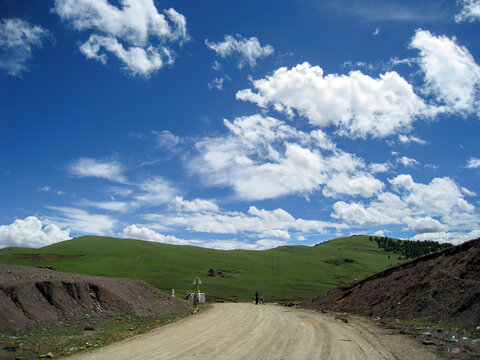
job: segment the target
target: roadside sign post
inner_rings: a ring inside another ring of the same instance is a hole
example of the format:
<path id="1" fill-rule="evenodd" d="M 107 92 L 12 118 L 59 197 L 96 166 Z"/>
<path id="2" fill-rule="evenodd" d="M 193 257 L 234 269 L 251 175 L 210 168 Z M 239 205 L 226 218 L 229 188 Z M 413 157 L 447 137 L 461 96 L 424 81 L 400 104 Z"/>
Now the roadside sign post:
<path id="1" fill-rule="evenodd" d="M 193 305 L 196 306 L 198 305 L 199 301 L 199 292 L 200 294 L 199 285 L 203 284 L 199 277 L 198 274 L 192 283 L 196 286 L 196 288 L 193 301 Z"/>

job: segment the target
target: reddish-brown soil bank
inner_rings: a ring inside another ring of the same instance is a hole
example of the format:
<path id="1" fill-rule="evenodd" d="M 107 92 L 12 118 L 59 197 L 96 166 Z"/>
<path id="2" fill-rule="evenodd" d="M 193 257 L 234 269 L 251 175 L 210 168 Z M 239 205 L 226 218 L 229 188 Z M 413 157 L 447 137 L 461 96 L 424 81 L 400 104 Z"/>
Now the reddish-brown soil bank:
<path id="1" fill-rule="evenodd" d="M 326 310 L 345 311 L 353 312 L 384 317 L 409 318 L 425 318 L 437 322 L 457 325 L 464 328 L 473 330 L 480 325 L 480 238 L 431 255 L 424 256 L 412 261 L 378 273 L 350 286 L 335 289 L 310 301 L 304 302 L 303 306 Z"/>
<path id="2" fill-rule="evenodd" d="M 38 327 L 52 327 L 62 323 L 77 324 L 88 324 L 112 316 L 120 314 L 129 314 L 145 317 L 154 316 L 168 311 L 178 306 L 183 306 L 183 301 L 159 293 L 141 281 L 85 276 L 58 272 L 53 270 L 0 264 L 0 333 L 5 334 L 20 332 Z"/>

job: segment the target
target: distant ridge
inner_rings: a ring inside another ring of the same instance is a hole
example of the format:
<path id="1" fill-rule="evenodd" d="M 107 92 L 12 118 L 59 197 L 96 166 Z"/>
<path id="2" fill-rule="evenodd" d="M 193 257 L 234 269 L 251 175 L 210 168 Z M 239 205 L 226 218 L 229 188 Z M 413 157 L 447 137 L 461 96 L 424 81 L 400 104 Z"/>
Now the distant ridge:
<path id="1" fill-rule="evenodd" d="M 278 302 L 308 299 L 335 287 L 348 284 L 355 280 L 368 276 L 401 262 L 394 254 L 382 250 L 366 236 L 347 237 L 334 239 L 315 247 L 307 246 L 286 246 L 260 251 L 235 250 L 225 251 L 189 246 L 172 245 L 131 239 L 91 236 L 84 236 L 37 249 L 21 248 L 5 248 L 0 250 L 0 263 L 38 267 L 54 266 L 58 271 L 87 275 L 140 279 L 168 294 L 173 287 L 178 295 L 184 295 L 193 288 L 192 281 L 198 273 L 203 283 L 201 290 L 207 294 L 207 301 L 240 301 L 251 300 L 257 290 L 270 302 Z M 220 272 L 224 276 L 208 276 Z"/>

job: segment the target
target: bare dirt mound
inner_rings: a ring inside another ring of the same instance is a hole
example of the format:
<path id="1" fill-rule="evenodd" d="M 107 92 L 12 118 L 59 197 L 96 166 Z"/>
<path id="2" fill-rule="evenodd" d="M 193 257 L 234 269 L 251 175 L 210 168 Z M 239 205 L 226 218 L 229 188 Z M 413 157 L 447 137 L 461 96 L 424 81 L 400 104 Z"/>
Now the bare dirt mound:
<path id="1" fill-rule="evenodd" d="M 73 324 L 91 324 L 106 318 L 111 315 L 128 314 L 144 317 L 150 317 L 166 312 L 184 305 L 182 300 L 172 298 L 157 292 L 142 281 L 77 275 L 59 272 L 52 270 L 0 264 L 0 333 L 5 334 L 24 331 L 38 327 L 52 327 L 67 322 Z"/>
<path id="2" fill-rule="evenodd" d="M 350 286 L 335 289 L 310 301 L 304 302 L 300 305 L 321 310 L 346 311 L 384 317 L 407 318 L 425 318 L 433 321 L 456 325 L 468 329 L 474 329 L 480 325 L 480 238 L 431 255 L 424 256 L 412 261 L 376 274 Z"/>

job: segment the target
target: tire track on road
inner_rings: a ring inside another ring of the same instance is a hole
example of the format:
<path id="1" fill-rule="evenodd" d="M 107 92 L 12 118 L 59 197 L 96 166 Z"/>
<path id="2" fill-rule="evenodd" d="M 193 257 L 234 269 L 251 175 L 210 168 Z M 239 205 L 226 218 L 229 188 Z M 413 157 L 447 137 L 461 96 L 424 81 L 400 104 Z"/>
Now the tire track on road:
<path id="1" fill-rule="evenodd" d="M 271 305 L 256 305 L 244 303 L 213 304 L 210 310 L 123 341 L 95 350 L 68 358 L 68 360 L 109 360 L 178 359 L 182 358 L 234 360 L 247 359 L 331 359 L 335 360 L 352 359 L 364 360 L 389 359 L 409 360 L 420 358 L 427 360 L 437 359 L 436 356 L 414 345 L 413 340 L 407 337 L 399 337 L 389 341 L 388 334 L 379 332 L 375 325 L 360 319 L 346 323 L 337 319 L 332 315 L 306 310 L 301 310 Z M 412 347 L 416 347 L 414 357 L 411 349 Z"/>

